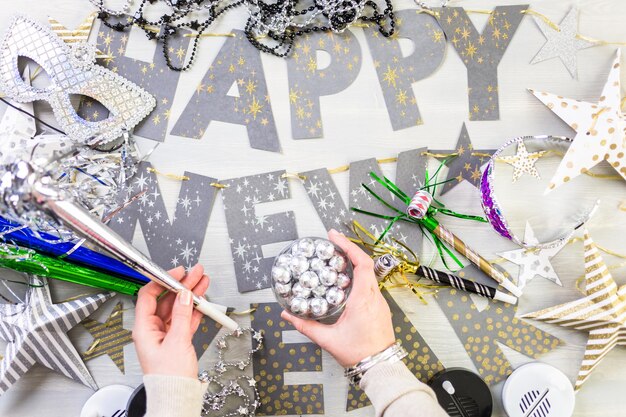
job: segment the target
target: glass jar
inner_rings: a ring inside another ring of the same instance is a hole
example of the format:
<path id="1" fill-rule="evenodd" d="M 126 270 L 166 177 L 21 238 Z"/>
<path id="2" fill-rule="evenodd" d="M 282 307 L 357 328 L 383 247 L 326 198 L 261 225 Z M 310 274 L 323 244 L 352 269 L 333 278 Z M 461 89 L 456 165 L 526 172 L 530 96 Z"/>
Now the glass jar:
<path id="1" fill-rule="evenodd" d="M 353 265 L 343 250 L 327 239 L 321 238 L 306 237 L 294 241 L 290 244 L 275 258 L 271 276 L 272 288 L 279 304 L 294 316 L 315 320 L 324 320 L 339 316 L 343 310 L 352 287 L 353 271 Z"/>

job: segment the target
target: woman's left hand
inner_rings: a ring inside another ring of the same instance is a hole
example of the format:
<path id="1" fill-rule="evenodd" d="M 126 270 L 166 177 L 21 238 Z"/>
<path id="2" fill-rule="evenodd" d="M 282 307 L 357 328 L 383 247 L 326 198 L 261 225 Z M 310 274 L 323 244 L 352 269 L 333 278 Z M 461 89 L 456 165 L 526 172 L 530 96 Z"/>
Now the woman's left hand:
<path id="1" fill-rule="evenodd" d="M 198 264 L 186 276 L 184 268 L 180 267 L 170 271 L 170 275 L 182 283 L 187 289 L 177 294 L 171 292 L 159 299 L 158 298 L 166 289 L 155 282 L 148 283 L 139 292 L 136 307 L 135 325 L 133 329 L 133 338 L 141 366 L 145 374 L 156 374 L 197 378 L 198 372 L 198 361 L 192 342 L 192 338 L 202 319 L 202 313 L 193 309 L 192 292 L 199 296 L 203 296 L 209 285 L 209 277 L 204 274 L 204 268 Z"/>

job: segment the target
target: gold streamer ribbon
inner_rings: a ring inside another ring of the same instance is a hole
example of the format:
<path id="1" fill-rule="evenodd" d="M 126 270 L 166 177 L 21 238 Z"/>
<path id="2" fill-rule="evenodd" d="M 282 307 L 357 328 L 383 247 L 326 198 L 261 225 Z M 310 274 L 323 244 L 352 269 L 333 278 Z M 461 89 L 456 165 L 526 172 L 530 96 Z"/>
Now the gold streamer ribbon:
<path id="1" fill-rule="evenodd" d="M 534 10 L 528 9 L 521 11 L 522 14 L 534 15 L 540 18 L 553 29 L 558 32 L 560 32 L 561 31 L 558 25 L 550 19 L 545 15 Z"/>
<path id="2" fill-rule="evenodd" d="M 148 172 L 154 173 L 158 175 L 163 176 L 167 178 L 175 180 L 184 181 L 190 180 L 191 179 L 187 176 L 183 175 L 178 175 L 170 173 L 165 173 L 158 170 L 152 167 L 148 167 Z"/>
<path id="3" fill-rule="evenodd" d="M 400 246 L 403 250 L 394 247 L 384 242 L 372 243 L 377 241 L 377 238 L 363 227 L 359 222 L 353 221 L 352 226 L 352 230 L 357 238 L 348 238 L 353 242 L 365 247 L 371 251 L 373 258 L 377 258 L 383 255 L 388 254 L 399 260 L 399 264 L 395 267 L 384 277 L 379 281 L 379 289 L 388 289 L 401 287 L 410 289 L 424 304 L 428 304 L 423 295 L 434 294 L 442 286 L 434 284 L 425 284 L 419 283 L 420 277 L 415 282 L 408 279 L 407 274 L 414 274 L 420 265 L 417 256 L 409 247 L 394 239 L 390 239 L 396 244 Z M 411 255 L 414 260 L 409 259 L 407 253 Z M 426 289 L 429 291 L 422 291 Z"/>

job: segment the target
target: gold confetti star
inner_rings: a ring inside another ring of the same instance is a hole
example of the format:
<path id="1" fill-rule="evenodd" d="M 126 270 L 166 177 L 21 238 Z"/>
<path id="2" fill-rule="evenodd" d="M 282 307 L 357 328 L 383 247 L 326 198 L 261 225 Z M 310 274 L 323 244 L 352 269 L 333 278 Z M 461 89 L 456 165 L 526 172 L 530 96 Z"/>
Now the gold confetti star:
<path id="1" fill-rule="evenodd" d="M 209 93 L 215 92 L 214 91 L 214 86 L 212 85 L 208 85 L 206 88 L 206 92 Z"/>
<path id="2" fill-rule="evenodd" d="M 196 93 L 199 94 L 205 89 L 205 84 L 199 84 L 197 88 L 196 89 Z"/>
<path id="3" fill-rule="evenodd" d="M 464 27 L 461 33 L 461 36 L 463 40 L 467 40 L 469 37 L 471 33 L 467 28 L 468 27 Z"/>
<path id="4" fill-rule="evenodd" d="M 310 56 L 307 66 L 307 70 L 312 73 L 314 73 L 317 69 L 317 64 L 316 60 L 311 57 Z"/>
<path id="5" fill-rule="evenodd" d="M 481 176 L 481 172 L 477 166 L 472 173 L 471 175 L 471 179 L 474 181 L 478 180 Z"/>
<path id="6" fill-rule="evenodd" d="M 161 101 L 161 102 L 163 105 L 167 105 L 168 104 L 168 100 L 167 98 L 163 98 Z"/>
<path id="7" fill-rule="evenodd" d="M 388 86 L 392 86 L 396 89 L 396 81 L 399 77 L 397 74 L 397 68 L 392 69 L 388 64 L 387 66 L 387 70 L 383 75 L 383 81 L 387 81 L 388 85 Z"/>
<path id="8" fill-rule="evenodd" d="M 245 60 L 243 56 L 240 56 L 238 60 L 238 65 L 242 66 L 245 65 Z"/>
<path id="9" fill-rule="evenodd" d="M 398 104 L 405 105 L 408 97 L 405 90 L 400 90 L 396 95 L 396 101 Z"/>
<path id="10" fill-rule="evenodd" d="M 251 80 L 250 79 L 246 85 L 246 91 L 249 93 L 247 94 L 251 94 L 255 92 L 257 87 L 255 83 Z"/>
<path id="11" fill-rule="evenodd" d="M 304 119 L 305 115 L 305 111 L 303 107 L 299 107 L 296 112 L 296 115 L 298 119 Z"/>
<path id="12" fill-rule="evenodd" d="M 253 95 L 252 103 L 248 106 L 248 110 L 250 114 L 252 114 L 253 117 L 256 121 L 256 118 L 257 114 L 262 112 L 263 105 L 259 103 L 259 101 Z"/>
<path id="13" fill-rule="evenodd" d="M 297 93 L 294 89 L 291 89 L 289 95 L 289 100 L 291 104 L 295 104 L 299 98 L 299 97 Z"/>
<path id="14" fill-rule="evenodd" d="M 443 32 L 439 30 L 433 30 L 431 37 L 433 41 L 433 42 L 437 43 L 442 41 L 443 39 Z"/>
<path id="15" fill-rule="evenodd" d="M 152 123 L 153 121 L 154 125 L 158 125 L 160 123 L 161 119 L 159 115 L 158 114 L 156 115 L 152 118 Z"/>
<path id="16" fill-rule="evenodd" d="M 261 125 L 266 126 L 264 125 L 268 125 L 269 122 L 267 118 L 262 118 L 261 121 Z"/>
<path id="17" fill-rule="evenodd" d="M 473 45 L 471 41 L 470 41 L 466 47 L 465 52 L 466 56 L 473 59 L 474 56 L 477 51 L 477 48 Z"/>

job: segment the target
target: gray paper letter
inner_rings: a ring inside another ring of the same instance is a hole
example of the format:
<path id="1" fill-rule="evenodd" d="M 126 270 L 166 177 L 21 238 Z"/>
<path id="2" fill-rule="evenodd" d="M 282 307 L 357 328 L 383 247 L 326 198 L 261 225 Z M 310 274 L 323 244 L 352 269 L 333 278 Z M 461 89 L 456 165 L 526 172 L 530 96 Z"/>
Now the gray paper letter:
<path id="1" fill-rule="evenodd" d="M 359 43 L 350 31 L 346 30 L 343 34 L 327 33 L 316 33 L 298 38 L 294 44 L 294 51 L 291 57 L 287 59 L 289 90 L 289 98 L 291 111 L 292 134 L 294 139 L 307 139 L 323 137 L 323 133 L 319 97 L 338 93 L 351 85 L 358 75 L 361 67 L 361 51 Z M 330 65 L 322 69 L 318 69 L 317 51 L 324 51 L 330 55 Z"/>
<path id="2" fill-rule="evenodd" d="M 242 31 L 233 30 L 235 37 L 228 37 L 219 53 L 209 68 L 171 132 L 172 135 L 198 139 L 203 137 L 208 126 L 213 120 L 242 125 L 246 127 L 251 148 L 276 152 L 281 151 L 259 51 L 249 43 Z"/>
<path id="3" fill-rule="evenodd" d="M 497 68 L 524 15 L 522 12 L 527 9 L 529 5 L 516 5 L 512 6 L 497 6 L 489 17 L 484 31 L 480 35 L 462 7 L 447 7 L 435 9 L 438 14 L 438 20 L 447 37 L 459 54 L 467 69 L 468 75 L 469 120 L 499 120 L 499 109 Z"/>
<path id="4" fill-rule="evenodd" d="M 370 172 L 374 172 L 382 179 L 382 173 L 376 160 L 373 158 L 351 163 L 349 171 L 350 178 L 349 183 L 349 207 L 345 204 L 339 193 L 334 181 L 326 168 L 300 173 L 305 176 L 304 187 L 322 222 L 327 230 L 333 228 L 348 235 L 352 235 L 352 220 L 356 220 L 371 233 L 377 237 L 383 232 L 389 221 L 354 212 L 349 208 L 354 207 L 380 214 L 394 214 L 394 212 L 380 203 L 362 187 L 362 183 L 367 185 L 380 196 L 402 210 L 406 209 L 398 199 L 392 201 L 388 190 L 369 176 Z M 423 184 L 427 158 L 423 154 L 427 148 L 422 148 L 399 153 L 396 169 L 396 185 L 411 197 Z M 422 239 L 422 232 L 414 225 L 402 222 L 396 222 L 389 234 L 416 252 L 420 251 Z"/>
<path id="5" fill-rule="evenodd" d="M 264 257 L 262 249 L 263 245 L 285 242 L 285 246 L 291 241 L 298 237 L 294 216 L 291 211 L 267 215 L 257 215 L 255 206 L 260 203 L 290 199 L 288 180 L 281 177 L 285 171 L 276 171 L 261 174 L 222 181 L 227 187 L 222 190 L 222 196 L 236 277 L 239 291 L 244 292 L 262 289 L 270 286 L 270 272 L 275 257 Z"/>
<path id="6" fill-rule="evenodd" d="M 138 168 L 138 172 L 128 189 L 127 199 L 145 190 L 139 198 L 115 215 L 109 222 L 109 226 L 127 240 L 132 240 L 137 222 L 139 222 L 151 259 L 164 268 L 169 269 L 182 265 L 188 268 L 196 264 L 204 241 L 205 234 L 216 193 L 215 189 L 210 185 L 215 179 L 188 172 L 184 174 L 190 179 L 182 182 L 174 216 L 171 221 L 168 216 L 155 173 L 149 170 L 151 164 L 142 161 Z"/>
<path id="7" fill-rule="evenodd" d="M 373 59 L 379 82 L 381 86 L 393 130 L 398 130 L 422 124 L 422 120 L 411 84 L 430 76 L 443 62 L 446 46 L 445 36 L 435 18 L 429 15 L 411 9 L 398 11 L 396 15 L 397 36 L 388 38 L 381 35 L 378 29 L 372 25 L 364 30 Z M 408 38 L 413 44 L 413 53 L 403 58 L 398 38 Z"/>
<path id="8" fill-rule="evenodd" d="M 284 375 L 288 372 L 322 372 L 322 363 L 321 348 L 313 343 L 284 343 L 282 333 L 286 330 L 295 330 L 292 325 L 282 319 L 280 315 L 282 309 L 278 303 L 263 303 L 251 305 L 257 309 L 251 314 L 251 326 L 264 334 L 263 348 L 253 356 L 253 370 L 261 403 L 257 411 L 258 416 L 318 414 L 324 414 L 323 384 L 288 385 L 284 383 Z"/>

